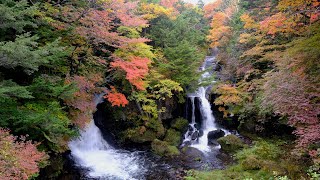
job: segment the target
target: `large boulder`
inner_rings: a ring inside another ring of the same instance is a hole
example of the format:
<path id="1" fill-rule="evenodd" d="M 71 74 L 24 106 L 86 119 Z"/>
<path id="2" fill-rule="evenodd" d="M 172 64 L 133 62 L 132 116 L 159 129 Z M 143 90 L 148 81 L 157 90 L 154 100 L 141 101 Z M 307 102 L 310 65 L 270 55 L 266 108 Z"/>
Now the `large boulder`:
<path id="1" fill-rule="evenodd" d="M 229 153 L 233 153 L 240 149 L 241 149 L 247 146 L 247 145 L 243 143 L 241 139 L 235 135 L 231 134 L 224 137 L 222 137 L 217 140 L 220 145 L 222 150 Z"/>
<path id="2" fill-rule="evenodd" d="M 222 130 L 220 129 L 216 129 L 218 130 L 210 131 L 207 136 L 208 140 L 215 140 L 219 138 L 224 136 L 225 134 L 226 133 Z"/>

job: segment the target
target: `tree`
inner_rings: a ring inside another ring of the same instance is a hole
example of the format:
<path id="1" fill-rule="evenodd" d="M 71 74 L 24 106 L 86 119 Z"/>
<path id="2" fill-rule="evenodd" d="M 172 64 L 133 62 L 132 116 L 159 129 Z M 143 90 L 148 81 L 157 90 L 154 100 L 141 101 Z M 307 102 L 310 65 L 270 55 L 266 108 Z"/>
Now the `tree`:
<path id="1" fill-rule="evenodd" d="M 22 35 L 18 35 L 14 42 L 11 41 L 7 42 L 0 42 L 0 66 L 4 67 L 8 69 L 12 69 L 23 68 L 23 71 L 29 75 L 38 70 L 39 66 L 48 64 L 54 59 L 65 55 L 63 52 L 63 48 L 58 46 L 58 41 L 53 42 L 41 47 L 38 47 L 38 37 L 34 36 L 30 38 L 30 34 L 26 34 Z"/>
<path id="2" fill-rule="evenodd" d="M 28 1 L 26 0 L 12 1 L 14 0 L 2 0 L 0 4 L 0 10 L 1 14 L 0 21 L 1 22 L 0 29 L 0 34 L 2 35 L 0 39 L 3 40 L 3 36 L 7 31 L 14 30 L 19 33 L 25 32 L 24 31 L 26 27 L 36 27 L 35 19 L 32 18 L 37 14 L 38 7 L 35 5 L 29 5 Z M 8 38 L 8 36 L 5 37 Z"/>
<path id="3" fill-rule="evenodd" d="M 198 0 L 197 5 L 198 7 L 202 9 L 204 6 L 205 5 L 203 1 L 202 0 Z"/>

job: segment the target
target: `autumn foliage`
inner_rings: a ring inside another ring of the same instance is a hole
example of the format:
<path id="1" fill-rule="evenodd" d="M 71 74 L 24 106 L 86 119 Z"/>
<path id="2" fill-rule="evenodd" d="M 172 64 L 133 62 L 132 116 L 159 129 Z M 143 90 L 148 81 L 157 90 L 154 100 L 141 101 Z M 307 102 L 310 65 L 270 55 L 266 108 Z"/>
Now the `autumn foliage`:
<path id="1" fill-rule="evenodd" d="M 39 172 L 39 164 L 47 159 L 47 155 L 43 152 L 39 152 L 36 147 L 36 144 L 34 144 L 30 141 L 25 141 L 26 137 L 22 137 L 18 138 L 10 134 L 8 130 L 0 128 L 0 148 L 1 146 L 0 155 L 0 179 L 21 180 L 25 180 L 29 179 L 35 175 Z"/>
<path id="2" fill-rule="evenodd" d="M 236 1 L 230 1 L 229 3 L 218 0 L 205 6 L 204 7 L 205 13 L 205 17 L 209 18 L 211 21 L 211 25 L 210 23 L 211 28 L 207 37 L 207 38 L 211 44 L 210 45 L 211 48 L 222 46 L 228 41 L 231 35 L 231 27 L 229 26 L 229 22 L 232 16 L 236 11 L 237 5 Z"/>
<path id="3" fill-rule="evenodd" d="M 106 98 L 112 105 L 113 106 L 120 106 L 124 107 L 125 106 L 129 103 L 125 96 L 123 94 L 116 92 L 118 91 L 114 88 L 116 87 L 111 86 L 111 91 L 107 92 L 107 94 L 103 97 Z"/>
<path id="4" fill-rule="evenodd" d="M 70 113 L 72 116 L 73 121 L 77 126 L 81 127 L 85 127 L 86 123 L 90 121 L 92 117 L 92 113 L 96 108 L 93 100 L 94 94 L 94 93 L 98 93 L 102 91 L 101 89 L 96 88 L 96 84 L 102 81 L 101 75 L 99 74 L 94 74 L 88 77 L 80 76 L 68 77 L 65 83 L 68 84 L 73 83 L 77 90 L 72 94 L 72 96 L 67 99 L 66 98 L 66 103 L 71 107 L 70 109 Z"/>
<path id="5" fill-rule="evenodd" d="M 135 57 L 131 57 L 129 61 L 124 61 L 120 59 L 118 59 L 113 62 L 111 62 L 111 66 L 113 69 L 117 69 L 118 68 L 123 71 L 124 71 L 126 75 L 126 79 L 139 90 L 145 90 L 143 78 L 148 74 L 148 65 L 152 62 L 147 58 Z"/>
<path id="6" fill-rule="evenodd" d="M 320 113 L 319 98 L 320 94 L 319 83 L 320 78 L 319 55 L 320 40 L 319 25 L 320 2 L 316 0 L 289 0 L 269 1 L 265 0 L 255 1 L 239 1 L 239 6 L 232 6 L 231 1 L 218 1 L 205 6 L 205 17 L 212 18 L 210 33 L 207 37 L 212 47 L 219 47 L 218 61 L 221 66 L 221 70 L 219 75 L 220 81 L 218 86 L 212 90 L 218 95 L 214 102 L 224 114 L 225 118 L 232 114 L 238 115 L 240 123 L 249 131 L 256 133 L 266 133 L 276 131 L 268 126 L 277 124 L 286 124 L 287 129 L 293 128 L 293 133 L 296 138 L 296 147 L 293 152 L 299 152 L 299 155 L 310 152 L 311 158 L 316 159 L 316 153 L 319 148 L 320 136 L 320 124 L 319 117 Z"/>

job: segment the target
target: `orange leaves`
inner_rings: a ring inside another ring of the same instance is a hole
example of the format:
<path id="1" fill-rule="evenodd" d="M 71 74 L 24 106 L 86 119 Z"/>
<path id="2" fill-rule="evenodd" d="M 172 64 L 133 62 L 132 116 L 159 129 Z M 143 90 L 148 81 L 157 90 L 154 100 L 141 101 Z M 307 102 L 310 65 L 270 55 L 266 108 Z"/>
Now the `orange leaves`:
<path id="1" fill-rule="evenodd" d="M 221 45 L 228 40 L 228 36 L 230 35 L 231 31 L 230 27 L 226 26 L 221 26 L 221 27 L 210 30 L 210 34 L 206 37 L 211 41 L 210 47 L 217 47 Z"/>
<path id="2" fill-rule="evenodd" d="M 76 27 L 76 32 L 83 36 L 88 40 L 92 41 L 96 44 L 102 43 L 111 46 L 118 47 L 124 43 L 130 40 L 130 39 L 120 35 L 118 32 L 114 31 L 115 28 L 121 26 L 140 29 L 148 26 L 147 21 L 141 16 L 136 13 L 137 6 L 137 2 L 125 2 L 121 0 L 114 1 L 107 1 L 103 2 L 99 8 L 90 8 L 86 10 L 79 20 L 81 24 Z"/>
<path id="3" fill-rule="evenodd" d="M 210 3 L 204 6 L 204 12 L 205 12 L 204 16 L 209 19 L 211 19 L 213 16 L 216 10 L 218 9 L 222 2 L 221 0 L 218 0 L 212 3 Z"/>
<path id="4" fill-rule="evenodd" d="M 247 29 L 255 29 L 259 27 L 259 23 L 258 25 L 254 20 L 249 14 L 246 13 L 244 14 L 240 17 L 241 21 L 245 23 L 244 28 Z"/>
<path id="5" fill-rule="evenodd" d="M 118 46 L 119 44 L 120 37 L 119 36 L 116 32 L 112 32 L 111 29 L 115 26 L 112 22 L 114 18 L 110 12 L 103 10 L 102 12 L 101 10 L 89 9 L 87 14 L 79 20 L 81 24 L 81 25 L 76 28 L 77 33 L 78 33 L 82 36 L 88 39 L 92 39 L 96 44 L 103 43 L 112 46 Z"/>
<path id="6" fill-rule="evenodd" d="M 111 1 L 111 3 L 105 3 L 106 9 L 111 7 L 114 12 L 116 16 L 116 18 L 120 19 L 121 23 L 122 26 L 133 27 L 147 27 L 148 25 L 146 20 L 145 20 L 140 16 L 136 13 L 137 6 L 137 2 L 125 2 L 122 0 L 114 0 L 116 1 Z"/>
<path id="7" fill-rule="evenodd" d="M 278 13 L 270 17 L 268 17 L 264 20 L 260 22 L 260 30 L 270 35 L 274 35 L 278 32 L 286 33 L 293 32 L 294 32 L 293 26 L 294 28 L 295 24 L 296 23 L 286 17 L 285 14 L 281 13 Z"/>
<path id="8" fill-rule="evenodd" d="M 317 0 L 281 0 L 278 5 L 277 8 L 281 11 L 286 12 L 286 13 L 291 15 L 292 16 L 296 16 L 296 14 L 301 14 L 304 16 L 300 16 L 303 18 L 308 17 L 310 21 L 310 23 L 314 23 L 315 21 L 319 20 L 320 10 L 319 12 L 320 2 Z"/>
<path id="9" fill-rule="evenodd" d="M 229 26 L 225 26 L 226 21 L 227 23 L 227 18 L 226 14 L 222 12 L 217 12 L 219 13 L 214 14 L 211 24 L 212 29 L 209 32 L 211 33 L 206 37 L 212 42 L 210 46 L 212 47 L 216 47 L 220 45 L 220 42 L 219 42 L 223 37 L 227 37 L 231 31 Z"/>
<path id="10" fill-rule="evenodd" d="M 216 1 L 216 2 L 209 4 L 204 7 L 205 13 L 205 17 L 210 18 L 212 18 L 211 24 L 211 29 L 209 32 L 209 36 L 208 34 L 207 39 L 211 42 L 210 47 L 215 47 L 222 46 L 227 43 L 231 35 L 231 28 L 228 24 L 231 17 L 236 10 L 237 9 L 235 4 L 231 3 L 224 3 L 220 0 Z"/>
<path id="11" fill-rule="evenodd" d="M 114 88 L 116 87 L 111 86 L 111 91 L 107 93 L 108 94 L 103 97 L 106 98 L 112 105 L 113 106 L 120 106 L 124 107 L 125 106 L 129 103 L 125 96 L 121 93 L 118 93 L 116 89 Z"/>
<path id="12" fill-rule="evenodd" d="M 223 42 L 227 40 L 229 38 L 226 38 L 230 35 L 231 31 L 230 27 L 225 25 L 226 24 L 228 19 L 226 14 L 223 12 L 218 12 L 214 14 L 211 24 L 212 29 L 209 31 L 209 35 L 207 37 L 211 42 L 210 46 L 212 47 L 216 47 L 222 44 L 220 43 Z"/>
<path id="13" fill-rule="evenodd" d="M 148 66 L 151 62 L 148 58 L 144 58 L 135 56 L 130 58 L 130 61 L 124 61 L 120 59 L 116 59 L 114 62 L 110 63 L 111 67 L 111 68 L 116 69 L 118 68 L 122 70 L 126 73 L 126 79 L 139 90 L 145 90 L 143 78 L 148 74 L 148 70 L 149 70 Z"/>
<path id="14" fill-rule="evenodd" d="M 316 13 L 312 13 L 310 17 L 310 22 L 313 23 L 319 20 L 320 18 L 320 11 Z"/>
<path id="15" fill-rule="evenodd" d="M 222 26 L 226 23 L 227 19 L 227 15 L 223 12 L 218 12 L 214 14 L 211 24 L 211 27 L 218 27 Z"/>

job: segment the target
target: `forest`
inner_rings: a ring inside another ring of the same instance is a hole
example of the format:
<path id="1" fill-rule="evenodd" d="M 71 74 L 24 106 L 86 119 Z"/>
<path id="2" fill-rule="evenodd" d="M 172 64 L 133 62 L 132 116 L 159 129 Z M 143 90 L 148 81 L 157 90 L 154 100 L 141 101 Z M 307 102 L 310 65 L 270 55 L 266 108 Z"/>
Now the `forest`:
<path id="1" fill-rule="evenodd" d="M 153 172 L 125 177 L 115 175 L 105 176 L 82 175 L 87 172 L 73 157 L 75 139 L 83 138 L 92 123 L 97 126 L 104 142 L 116 149 L 123 149 L 129 157 L 137 151 L 151 152 L 148 156 L 160 159 L 173 167 L 175 173 L 160 179 L 176 179 L 199 180 L 210 179 L 225 180 L 232 179 L 247 180 L 264 179 L 285 180 L 306 179 L 315 180 L 320 179 L 320 0 L 216 0 L 206 4 L 201 0 L 196 5 L 180 0 L 0 0 L 0 180 L 53 179 L 159 179 Z M 211 142 L 222 148 L 206 159 L 200 148 L 196 148 L 202 135 L 207 137 L 204 120 L 198 121 L 198 117 L 208 120 L 203 114 L 205 96 L 210 105 L 209 111 L 223 135 Z M 198 129 L 194 144 L 184 145 L 190 129 Z M 221 160 L 223 165 L 217 169 L 211 159 L 218 159 L 225 155 L 230 161 Z M 211 56 L 216 68 L 201 65 Z M 184 161 L 190 151 L 195 154 L 190 162 Z M 66 175 L 66 171 L 81 175 L 72 178 Z M 204 97 L 200 96 L 200 88 L 205 86 Z M 199 167 L 193 168 L 199 162 Z"/>

